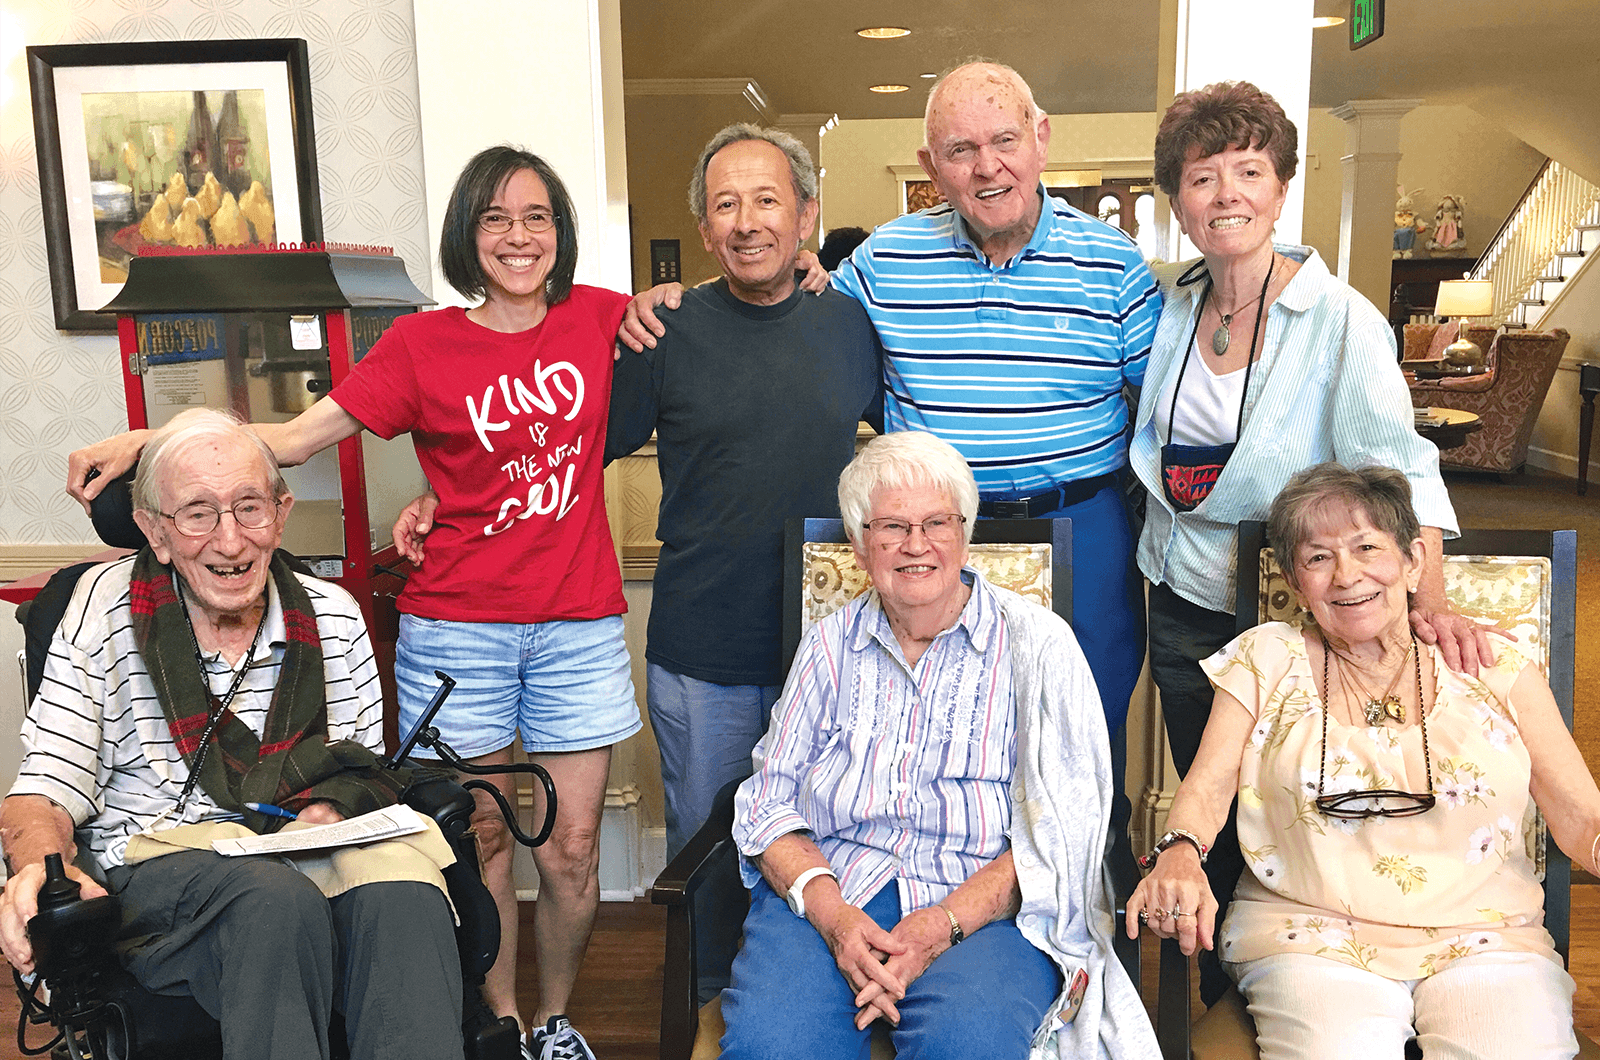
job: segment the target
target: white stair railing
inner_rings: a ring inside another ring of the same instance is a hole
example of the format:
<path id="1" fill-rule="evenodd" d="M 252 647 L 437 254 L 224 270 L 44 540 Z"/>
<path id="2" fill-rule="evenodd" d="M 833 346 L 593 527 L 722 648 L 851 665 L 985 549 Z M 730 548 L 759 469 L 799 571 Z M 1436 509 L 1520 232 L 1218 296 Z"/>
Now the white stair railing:
<path id="1" fill-rule="evenodd" d="M 1536 280 L 1543 276 L 1554 255 L 1569 241 L 1575 228 L 1600 201 L 1600 188 L 1552 160 L 1547 162 L 1523 199 L 1471 272 L 1472 279 L 1491 279 L 1493 296 L 1493 323 L 1502 323 L 1511 317 Z"/>

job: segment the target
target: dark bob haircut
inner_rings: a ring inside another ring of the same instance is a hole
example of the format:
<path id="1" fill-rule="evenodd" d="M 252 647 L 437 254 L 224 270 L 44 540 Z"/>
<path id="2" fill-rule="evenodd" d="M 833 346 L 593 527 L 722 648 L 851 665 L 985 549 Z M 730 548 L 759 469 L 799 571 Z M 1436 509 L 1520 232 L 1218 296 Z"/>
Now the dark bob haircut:
<path id="1" fill-rule="evenodd" d="M 1298 138 L 1297 130 L 1275 99 L 1249 82 L 1221 82 L 1178 95 L 1163 117 L 1156 136 L 1154 152 L 1154 175 L 1159 188 L 1171 198 L 1177 195 L 1184 165 L 1192 148 L 1199 147 L 1198 158 L 1205 158 L 1231 148 L 1262 150 L 1271 159 L 1277 179 L 1285 184 L 1296 175 Z"/>
<path id="2" fill-rule="evenodd" d="M 1293 587 L 1298 588 L 1298 571 L 1294 560 L 1310 531 L 1311 522 L 1324 505 L 1339 502 L 1364 513 L 1373 527 L 1391 538 L 1402 553 L 1408 553 L 1412 542 L 1420 538 L 1421 530 L 1413 505 L 1411 488 L 1403 472 L 1374 464 L 1351 470 L 1333 461 L 1309 467 L 1293 476 L 1274 500 L 1267 520 L 1266 535 L 1278 564 Z"/>
<path id="3" fill-rule="evenodd" d="M 551 307 L 563 301 L 571 291 L 577 263 L 577 227 L 574 207 L 565 186 L 547 161 L 523 149 L 504 144 L 481 151 L 466 164 L 455 184 L 446 209 L 439 244 L 440 268 L 449 284 L 469 299 L 487 297 L 487 284 L 477 253 L 478 220 L 508 179 L 517 172 L 530 169 L 545 185 L 554 215 L 557 240 L 556 261 L 546 282 L 546 301 Z"/>

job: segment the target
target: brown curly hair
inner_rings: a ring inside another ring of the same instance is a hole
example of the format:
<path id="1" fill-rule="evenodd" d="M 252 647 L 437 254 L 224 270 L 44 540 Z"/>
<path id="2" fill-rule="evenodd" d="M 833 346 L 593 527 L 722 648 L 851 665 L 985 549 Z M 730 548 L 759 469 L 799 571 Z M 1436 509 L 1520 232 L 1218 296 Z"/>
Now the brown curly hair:
<path id="1" fill-rule="evenodd" d="M 1155 180 L 1167 196 L 1176 197 L 1183 168 L 1191 149 L 1198 146 L 1201 159 L 1231 148 L 1256 149 L 1265 152 L 1272 162 L 1278 181 L 1286 184 L 1297 172 L 1298 131 L 1274 98 L 1247 81 L 1220 82 L 1178 95 L 1163 117 L 1156 136 L 1154 152 Z"/>

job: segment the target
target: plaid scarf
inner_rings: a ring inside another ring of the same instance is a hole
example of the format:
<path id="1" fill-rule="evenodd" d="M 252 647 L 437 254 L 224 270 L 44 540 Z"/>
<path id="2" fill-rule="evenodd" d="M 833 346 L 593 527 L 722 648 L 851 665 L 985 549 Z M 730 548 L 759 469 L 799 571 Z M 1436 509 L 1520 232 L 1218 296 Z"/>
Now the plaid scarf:
<path id="1" fill-rule="evenodd" d="M 395 804 L 405 784 L 405 774 L 381 768 L 373 751 L 353 740 L 328 741 L 323 663 L 316 616 L 309 596 L 280 553 L 276 552 L 268 568 L 280 600 L 287 637 L 284 659 L 260 738 L 229 709 L 222 711 L 199 775 L 199 785 L 223 809 L 243 814 L 247 825 L 259 833 L 277 831 L 287 820 L 245 810 L 246 801 L 273 804 L 297 812 L 313 801 L 330 801 L 346 818 Z M 192 771 L 206 724 L 221 705 L 201 673 L 187 614 L 174 586 L 174 573 L 146 546 L 135 558 L 129 587 L 134 638 L 152 680 L 177 749 Z"/>

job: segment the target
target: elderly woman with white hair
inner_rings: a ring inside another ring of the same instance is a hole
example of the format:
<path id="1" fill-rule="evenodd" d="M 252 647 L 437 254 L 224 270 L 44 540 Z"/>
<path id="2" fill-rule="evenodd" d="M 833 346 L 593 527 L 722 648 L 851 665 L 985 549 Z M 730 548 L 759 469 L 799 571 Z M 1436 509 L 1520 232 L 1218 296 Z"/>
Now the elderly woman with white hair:
<path id="1" fill-rule="evenodd" d="M 1157 1045 L 1134 986 L 1110 952 L 1111 904 L 1099 868 L 1107 832 L 1110 784 L 1107 732 L 1095 685 L 1071 629 L 1053 612 L 984 580 L 966 561 L 978 497 L 973 475 L 954 448 L 930 434 L 903 431 L 873 440 L 840 475 L 839 504 L 857 560 L 873 589 L 820 622 L 803 641 L 767 733 L 753 753 L 757 772 L 738 790 L 734 834 L 753 899 L 730 989 L 724 992 L 724 1056 L 848 1056 L 863 1052 L 871 1023 L 884 1018 L 902 1056 L 1151 1056 Z"/>

